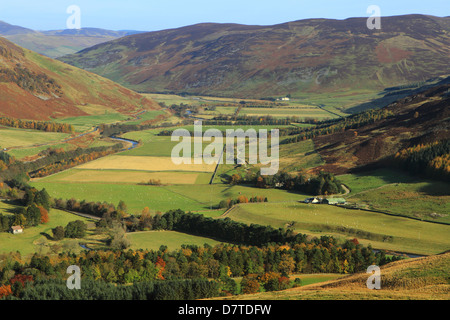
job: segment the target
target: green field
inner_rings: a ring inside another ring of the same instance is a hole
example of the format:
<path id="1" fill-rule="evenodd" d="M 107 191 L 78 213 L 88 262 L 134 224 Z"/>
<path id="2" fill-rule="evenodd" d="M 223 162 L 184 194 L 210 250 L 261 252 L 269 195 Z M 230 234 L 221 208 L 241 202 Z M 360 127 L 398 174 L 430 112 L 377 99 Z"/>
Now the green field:
<path id="1" fill-rule="evenodd" d="M 123 135 L 124 138 L 131 139 L 137 141 L 142 141 L 143 145 L 133 149 L 122 152 L 121 155 L 134 156 L 149 156 L 166 157 L 170 157 L 173 149 L 181 141 L 171 141 L 171 136 L 159 136 L 155 134 L 155 131 L 144 131 L 140 132 L 131 132 Z M 203 142 L 203 149 L 211 143 L 212 142 Z M 195 155 L 194 154 L 193 142 L 191 145 L 191 156 Z"/>
<path id="2" fill-rule="evenodd" d="M 280 169 L 289 172 L 294 172 L 319 166 L 325 164 L 318 152 L 315 149 L 314 142 L 311 140 L 306 140 L 300 142 L 280 145 L 279 153 L 280 159 Z"/>
<path id="3" fill-rule="evenodd" d="M 0 145 L 2 148 L 19 147 L 30 147 L 37 146 L 43 144 L 51 144 L 65 139 L 71 135 L 63 133 L 46 132 L 42 131 L 22 129 L 8 128 L 2 127 L 0 130 Z"/>
<path id="4" fill-rule="evenodd" d="M 127 234 L 127 238 L 131 243 L 131 249 L 135 249 L 153 250 L 157 251 L 162 245 L 167 246 L 169 250 L 176 250 L 180 248 L 182 244 L 190 245 L 194 245 L 202 247 L 205 243 L 211 246 L 214 246 L 221 243 L 221 242 L 212 239 L 186 234 L 173 231 L 145 231 L 143 232 L 136 232 Z"/>
<path id="5" fill-rule="evenodd" d="M 365 191 L 381 187 L 388 184 L 397 183 L 406 183 L 418 180 L 406 173 L 400 171 L 387 169 L 380 169 L 374 171 L 366 172 L 362 174 L 352 174 L 340 175 L 339 178 L 340 181 L 347 185 L 351 191 L 353 195 Z"/>
<path id="6" fill-rule="evenodd" d="M 420 180 L 404 172 L 384 169 L 363 174 L 355 174 L 338 176 L 339 180 L 349 187 L 352 192 L 346 197 L 349 202 L 354 203 L 361 207 L 382 211 L 428 221 L 435 221 L 450 224 L 450 184 L 438 181 L 428 181 Z"/>
<path id="7" fill-rule="evenodd" d="M 63 247 L 70 244 L 71 240 L 68 239 L 58 242 L 47 239 L 46 235 L 52 236 L 52 229 L 58 226 L 62 226 L 64 227 L 71 221 L 80 220 L 87 222 L 90 220 L 58 210 L 52 209 L 49 213 L 50 222 L 38 226 L 24 229 L 24 233 L 14 235 L 6 232 L 0 233 L 0 252 L 5 253 L 19 251 L 22 255 L 26 255 L 41 251 L 46 252 L 50 250 L 48 245 L 57 244 Z M 5 214 L 11 214 L 11 210 L 15 210 L 16 206 L 4 203 L 5 202 L 0 201 L 0 213 Z M 79 250 L 78 245 L 74 249 Z"/>
<path id="8" fill-rule="evenodd" d="M 367 245 L 371 243 L 374 248 L 421 254 L 436 254 L 450 249 L 450 240 L 448 236 L 450 226 L 414 220 L 402 217 L 391 216 L 379 213 L 348 209 L 326 205 L 316 205 L 300 203 L 265 203 L 263 204 L 243 204 L 238 206 L 227 215 L 231 219 L 248 224 L 255 223 L 272 226 L 277 228 L 291 226 L 298 232 L 317 236 L 327 234 L 342 238 L 358 238 L 359 242 Z"/>
<path id="9" fill-rule="evenodd" d="M 148 110 L 142 114 L 137 115 L 138 119 L 134 119 L 129 121 L 126 121 L 126 124 L 139 124 L 143 122 L 155 119 L 158 115 L 166 114 L 165 113 L 165 112 L 161 110 Z"/>
<path id="10" fill-rule="evenodd" d="M 76 132 L 84 132 L 89 130 L 101 124 L 109 124 L 124 121 L 131 117 L 118 113 L 114 112 L 109 112 L 111 113 L 106 113 L 98 115 L 93 115 L 80 117 L 76 117 L 60 118 L 54 121 L 57 122 L 71 124 L 74 128 Z"/>
<path id="11" fill-rule="evenodd" d="M 70 149 L 71 147 L 72 146 L 66 143 L 62 143 L 64 144 L 47 145 L 39 147 L 24 148 L 16 149 L 11 149 L 8 153 L 13 156 L 17 159 L 21 159 L 25 157 L 36 155 L 45 150 L 49 148 L 49 147 L 54 148 L 60 149 L 61 148 L 65 150 Z"/>
<path id="12" fill-rule="evenodd" d="M 321 119 L 330 119 L 338 117 L 332 114 L 317 107 L 311 106 L 304 106 L 302 107 L 280 107 L 266 108 L 250 107 L 244 108 L 240 111 L 239 115 L 256 116 L 260 116 L 269 115 L 276 118 L 283 118 L 296 116 L 302 119 L 308 118 Z"/>
<path id="13" fill-rule="evenodd" d="M 172 209 L 181 209 L 185 211 L 199 211 L 210 210 L 219 204 L 220 200 L 235 199 L 240 195 L 244 195 L 248 197 L 257 196 L 262 196 L 267 197 L 269 201 L 292 201 L 302 199 L 306 196 L 280 190 L 272 189 L 256 189 L 251 187 L 239 186 L 231 186 L 220 184 L 208 185 L 204 184 L 188 185 L 150 186 L 124 184 L 106 183 L 76 183 L 68 181 L 66 182 L 47 182 L 48 178 L 37 181 L 31 182 L 31 185 L 39 189 L 46 188 L 51 197 L 67 199 L 74 198 L 79 200 L 107 202 L 117 205 L 120 200 L 124 200 L 131 214 L 139 214 L 146 206 L 155 211 L 165 212 Z"/>

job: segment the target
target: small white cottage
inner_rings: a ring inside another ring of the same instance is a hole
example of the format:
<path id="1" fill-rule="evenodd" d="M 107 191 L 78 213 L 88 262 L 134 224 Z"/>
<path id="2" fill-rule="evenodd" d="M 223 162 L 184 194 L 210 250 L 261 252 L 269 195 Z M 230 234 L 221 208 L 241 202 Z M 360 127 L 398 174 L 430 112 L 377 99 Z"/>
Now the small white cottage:
<path id="1" fill-rule="evenodd" d="M 16 234 L 23 233 L 23 228 L 20 226 L 12 226 L 10 231 L 11 231 L 12 234 Z"/>

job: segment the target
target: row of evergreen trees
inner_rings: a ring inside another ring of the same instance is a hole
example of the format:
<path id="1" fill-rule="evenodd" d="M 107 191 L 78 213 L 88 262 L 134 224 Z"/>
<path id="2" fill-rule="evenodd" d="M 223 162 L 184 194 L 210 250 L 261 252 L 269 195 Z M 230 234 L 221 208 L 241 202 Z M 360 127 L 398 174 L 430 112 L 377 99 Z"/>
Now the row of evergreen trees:
<path id="1" fill-rule="evenodd" d="M 441 179 L 443 180 L 450 181 L 450 140 L 441 140 L 443 141 L 438 141 L 428 144 L 422 144 L 399 151 L 394 158 L 395 165 L 415 175 L 423 175 L 428 177 Z"/>
<path id="2" fill-rule="evenodd" d="M 280 141 L 280 144 L 287 144 L 294 143 L 324 135 L 345 131 L 351 129 L 356 129 L 363 126 L 389 117 L 393 115 L 392 111 L 385 109 L 372 109 L 348 117 L 325 121 L 315 127 L 309 128 L 294 128 L 296 129 L 289 128 L 280 130 L 280 136 L 292 136 Z"/>
<path id="3" fill-rule="evenodd" d="M 103 281 L 85 280 L 82 281 L 82 290 L 68 290 L 66 282 L 62 280 L 41 280 L 34 282 L 27 282 L 23 289 L 16 289 L 13 295 L 8 296 L 12 300 L 18 299 L 27 300 L 113 300 L 194 300 L 215 297 L 219 295 L 218 284 L 214 281 L 209 281 L 205 279 L 196 279 L 194 280 L 156 281 L 150 282 L 140 282 L 129 285 L 119 285 Z"/>
<path id="4" fill-rule="evenodd" d="M 279 188 L 314 195 L 325 195 L 338 194 L 344 192 L 341 182 L 331 173 L 322 171 L 316 176 L 307 176 L 302 174 L 292 175 L 285 171 L 280 171 L 272 176 L 264 176 L 257 172 L 248 171 L 245 176 L 236 173 L 229 177 L 227 177 L 230 184 L 249 184 L 259 188 Z"/>

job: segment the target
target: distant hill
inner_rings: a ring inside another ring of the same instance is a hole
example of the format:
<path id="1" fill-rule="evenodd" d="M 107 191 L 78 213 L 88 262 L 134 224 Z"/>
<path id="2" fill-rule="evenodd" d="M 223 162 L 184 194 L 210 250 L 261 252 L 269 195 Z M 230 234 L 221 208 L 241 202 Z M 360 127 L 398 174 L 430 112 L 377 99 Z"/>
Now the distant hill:
<path id="1" fill-rule="evenodd" d="M 11 35 L 24 34 L 37 33 L 33 30 L 18 26 L 9 24 L 3 21 L 0 21 L 0 35 L 6 36 L 7 35 Z"/>
<path id="2" fill-rule="evenodd" d="M 0 37 L 0 116 L 6 116 L 23 119 L 44 120 L 69 116 L 80 116 L 92 114 L 101 114 L 107 112 L 117 112 L 128 114 L 144 109 L 160 109 L 159 105 L 155 102 L 142 96 L 111 81 L 89 72 L 71 66 L 20 47 L 5 39 Z"/>
<path id="3" fill-rule="evenodd" d="M 392 116 L 357 128 L 331 134 L 318 136 L 313 139 L 316 149 L 327 164 L 314 169 L 317 171 L 323 169 L 338 174 L 379 165 L 383 165 L 383 161 L 389 159 L 402 149 L 413 147 L 422 144 L 427 144 L 450 139 L 450 77 L 445 77 L 432 86 L 428 85 L 410 91 L 409 95 L 388 105 L 383 109 L 390 112 Z"/>
<path id="4" fill-rule="evenodd" d="M 421 15 L 406 15 L 390 17 L 382 17 L 382 30 L 369 30 L 366 25 L 367 18 L 351 18 L 344 20 L 316 19 L 302 20 L 270 26 L 250 26 L 246 25 L 205 23 L 174 29 L 132 35 L 94 46 L 59 59 L 68 63 L 104 76 L 135 90 L 143 92 L 168 92 L 218 96 L 249 97 L 258 98 L 291 94 L 293 98 L 310 94 L 326 93 L 330 96 L 356 92 L 379 92 L 389 87 L 421 82 L 448 72 L 448 58 L 450 54 L 450 19 Z"/>
<path id="5" fill-rule="evenodd" d="M 127 31 L 115 31 L 96 28 L 69 29 L 63 30 L 37 31 L 13 25 L 0 21 L 0 35 L 23 47 L 47 56 L 54 58 L 69 54 L 75 53 L 81 50 L 95 45 L 122 37 L 135 34 L 141 33 L 141 31 L 125 30 Z"/>

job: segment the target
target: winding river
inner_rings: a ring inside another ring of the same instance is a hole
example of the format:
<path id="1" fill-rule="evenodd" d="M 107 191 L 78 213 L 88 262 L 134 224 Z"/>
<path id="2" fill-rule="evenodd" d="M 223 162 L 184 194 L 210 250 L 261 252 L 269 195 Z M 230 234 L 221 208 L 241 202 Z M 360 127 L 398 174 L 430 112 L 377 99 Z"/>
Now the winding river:
<path id="1" fill-rule="evenodd" d="M 130 150 L 135 148 L 140 144 L 136 141 L 124 138 L 112 136 L 110 136 L 110 138 L 115 140 L 127 142 L 132 144 L 133 145 L 125 150 Z"/>

